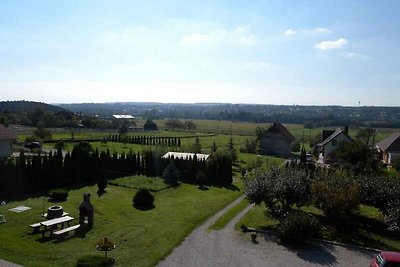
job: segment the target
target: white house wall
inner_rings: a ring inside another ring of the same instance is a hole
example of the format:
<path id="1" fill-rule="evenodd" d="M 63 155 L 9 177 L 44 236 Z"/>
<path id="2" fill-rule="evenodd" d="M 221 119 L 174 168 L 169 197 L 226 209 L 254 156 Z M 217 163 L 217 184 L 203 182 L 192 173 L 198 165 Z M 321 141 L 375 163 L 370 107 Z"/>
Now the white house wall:
<path id="1" fill-rule="evenodd" d="M 344 134 L 342 133 L 343 134 L 339 134 L 339 135 L 324 146 L 324 156 L 331 155 L 329 154 L 333 153 L 340 145 L 341 144 L 345 142 L 350 142 L 349 138 Z M 332 142 L 334 141 L 335 139 L 337 144 L 334 146 Z"/>

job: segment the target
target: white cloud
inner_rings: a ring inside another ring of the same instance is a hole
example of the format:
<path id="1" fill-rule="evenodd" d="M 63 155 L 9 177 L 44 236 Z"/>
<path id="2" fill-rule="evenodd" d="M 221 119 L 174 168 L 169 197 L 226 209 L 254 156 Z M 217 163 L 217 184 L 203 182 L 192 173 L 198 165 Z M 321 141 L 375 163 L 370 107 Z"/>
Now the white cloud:
<path id="1" fill-rule="evenodd" d="M 292 29 L 288 29 L 283 33 L 287 36 L 292 36 L 296 34 L 296 31 Z"/>
<path id="2" fill-rule="evenodd" d="M 348 40 L 344 38 L 339 38 L 338 40 L 332 41 L 323 41 L 314 45 L 315 48 L 322 50 L 327 50 L 338 49 L 348 44 Z"/>
<path id="3" fill-rule="evenodd" d="M 319 28 L 315 28 L 313 31 L 316 33 L 324 34 L 325 33 L 331 33 L 331 30 L 330 30 L 326 28 L 318 27 Z"/>
<path id="4" fill-rule="evenodd" d="M 346 53 L 345 52 L 345 56 L 346 56 L 350 58 L 364 59 L 368 59 L 370 58 L 366 55 L 358 53 L 350 52 Z"/>
<path id="5" fill-rule="evenodd" d="M 250 32 L 248 28 L 244 26 L 240 26 L 232 30 L 220 29 L 210 31 L 206 34 L 197 33 L 186 35 L 181 38 L 181 44 L 185 45 L 197 43 L 209 43 L 216 44 L 224 42 L 236 44 L 243 46 L 252 46 L 257 43 L 257 39 L 256 35 Z"/>
<path id="6" fill-rule="evenodd" d="M 206 42 L 210 40 L 210 36 L 207 34 L 193 33 L 195 34 L 186 35 L 182 37 L 181 42 L 182 44 L 186 44 L 199 43 Z"/>

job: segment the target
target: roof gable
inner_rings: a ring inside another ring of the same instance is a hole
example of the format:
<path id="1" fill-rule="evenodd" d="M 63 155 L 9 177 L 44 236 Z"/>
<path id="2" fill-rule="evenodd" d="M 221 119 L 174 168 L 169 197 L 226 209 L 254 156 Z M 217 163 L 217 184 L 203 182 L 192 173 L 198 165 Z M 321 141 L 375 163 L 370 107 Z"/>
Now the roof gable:
<path id="1" fill-rule="evenodd" d="M 400 134 L 399 132 L 393 134 L 387 138 L 381 141 L 376 144 L 377 147 L 384 151 L 400 151 Z"/>
<path id="2" fill-rule="evenodd" d="M 12 131 L 1 124 L 0 125 L 0 140 L 14 140 L 16 137 L 14 133 Z"/>
<path id="3" fill-rule="evenodd" d="M 289 142 L 293 142 L 295 139 L 295 138 L 287 129 L 287 128 L 280 123 L 273 123 L 273 125 L 266 131 L 267 135 L 269 133 L 278 134 L 282 136 Z"/>
<path id="4" fill-rule="evenodd" d="M 321 147 L 325 146 L 327 144 L 332 141 L 332 140 L 337 138 L 338 136 L 342 134 L 347 137 L 350 141 L 353 141 L 353 139 L 349 136 L 340 128 L 337 129 L 327 138 L 321 143 Z"/>

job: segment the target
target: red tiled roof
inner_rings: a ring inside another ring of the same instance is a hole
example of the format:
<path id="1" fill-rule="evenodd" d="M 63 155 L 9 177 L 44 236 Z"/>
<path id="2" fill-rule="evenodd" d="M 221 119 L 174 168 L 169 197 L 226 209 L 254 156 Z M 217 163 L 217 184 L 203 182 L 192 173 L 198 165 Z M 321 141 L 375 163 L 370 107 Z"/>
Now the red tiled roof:
<path id="1" fill-rule="evenodd" d="M 0 140 L 14 140 L 16 138 L 14 133 L 10 130 L 1 124 L 0 125 Z"/>

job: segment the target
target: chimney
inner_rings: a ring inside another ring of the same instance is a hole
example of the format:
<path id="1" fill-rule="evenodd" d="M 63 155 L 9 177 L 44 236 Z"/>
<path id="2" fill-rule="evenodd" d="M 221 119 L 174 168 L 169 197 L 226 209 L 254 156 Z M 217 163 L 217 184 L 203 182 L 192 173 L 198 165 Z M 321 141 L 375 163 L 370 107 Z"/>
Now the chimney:
<path id="1" fill-rule="evenodd" d="M 344 132 L 347 136 L 349 131 L 349 127 L 347 124 L 344 128 Z"/>

